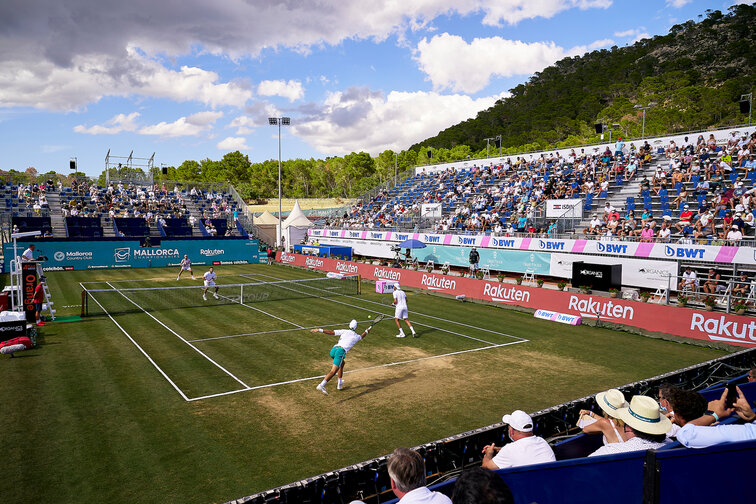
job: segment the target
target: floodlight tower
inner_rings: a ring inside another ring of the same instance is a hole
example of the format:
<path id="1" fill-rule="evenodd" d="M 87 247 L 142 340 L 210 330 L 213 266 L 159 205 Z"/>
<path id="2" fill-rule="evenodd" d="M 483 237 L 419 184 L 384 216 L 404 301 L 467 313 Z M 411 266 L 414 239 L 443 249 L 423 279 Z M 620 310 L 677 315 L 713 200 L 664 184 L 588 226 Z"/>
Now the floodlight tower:
<path id="1" fill-rule="evenodd" d="M 639 104 L 634 106 L 635 109 L 642 110 L 643 115 L 642 118 L 642 139 L 646 138 L 645 137 L 645 124 L 646 110 L 652 108 L 658 104 L 659 103 L 653 102 L 649 102 L 648 104 L 644 106 Z"/>
<path id="2" fill-rule="evenodd" d="M 282 196 L 281 187 L 281 126 L 290 126 L 290 117 L 269 117 L 269 125 L 274 126 L 278 126 L 278 211 L 278 218 L 279 222 L 278 227 L 277 247 L 281 247 L 281 241 L 283 237 L 282 232 L 282 215 L 281 200 Z"/>

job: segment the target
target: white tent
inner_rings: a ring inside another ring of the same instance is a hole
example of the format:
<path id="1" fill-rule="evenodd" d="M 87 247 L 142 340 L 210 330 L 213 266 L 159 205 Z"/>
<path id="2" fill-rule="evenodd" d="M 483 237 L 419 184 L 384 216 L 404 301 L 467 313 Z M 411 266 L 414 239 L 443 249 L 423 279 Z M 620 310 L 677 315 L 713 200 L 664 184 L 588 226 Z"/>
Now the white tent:
<path id="1" fill-rule="evenodd" d="M 285 240 L 285 246 L 286 250 L 292 250 L 292 243 L 300 243 L 307 233 L 307 228 L 314 227 L 314 223 L 309 220 L 302 211 L 297 200 L 289 216 L 283 221 L 282 226 L 283 236 Z M 280 242 L 280 236 L 278 241 Z"/>
<path id="2" fill-rule="evenodd" d="M 253 217 L 253 223 L 256 225 L 264 225 L 273 224 L 277 225 L 279 221 L 276 217 L 266 210 L 265 212 L 258 217 Z"/>

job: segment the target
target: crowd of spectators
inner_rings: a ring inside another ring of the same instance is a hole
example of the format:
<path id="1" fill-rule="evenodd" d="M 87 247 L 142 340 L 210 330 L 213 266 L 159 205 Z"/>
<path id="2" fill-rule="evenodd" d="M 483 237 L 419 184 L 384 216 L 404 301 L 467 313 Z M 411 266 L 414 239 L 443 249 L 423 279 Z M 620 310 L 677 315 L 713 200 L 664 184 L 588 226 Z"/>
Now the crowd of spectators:
<path id="1" fill-rule="evenodd" d="M 35 216 L 41 216 L 49 211 L 49 204 L 46 197 L 47 191 L 54 190 L 54 186 L 50 180 L 49 184 L 45 183 L 19 184 L 17 188 L 17 198 L 20 203 L 24 205 L 27 211 L 31 211 Z"/>

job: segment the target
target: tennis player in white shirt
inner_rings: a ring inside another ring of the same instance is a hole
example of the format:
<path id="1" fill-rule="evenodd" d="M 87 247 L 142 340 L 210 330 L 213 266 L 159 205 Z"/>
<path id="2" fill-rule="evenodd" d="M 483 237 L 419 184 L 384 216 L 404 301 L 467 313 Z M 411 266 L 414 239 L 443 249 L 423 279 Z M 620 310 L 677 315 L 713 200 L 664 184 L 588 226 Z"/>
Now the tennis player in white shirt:
<path id="1" fill-rule="evenodd" d="M 320 328 L 311 329 L 311 333 L 322 333 L 339 336 L 338 343 L 330 350 L 330 357 L 333 359 L 332 368 L 322 381 L 316 388 L 324 394 L 329 395 L 325 388 L 326 384 L 338 373 L 338 377 L 337 390 L 341 390 L 344 384 L 343 375 L 346 354 L 354 345 L 365 337 L 369 332 L 369 327 L 361 334 L 356 333 L 357 324 L 357 320 L 352 320 L 349 325 L 349 329 L 337 330 L 334 331 Z"/>
<path id="2" fill-rule="evenodd" d="M 216 299 L 219 299 L 218 293 L 219 287 L 215 284 L 216 275 L 213 267 L 210 267 L 208 271 L 203 275 L 204 283 L 203 300 L 207 300 L 206 295 L 207 292 L 210 287 L 215 287 L 215 291 L 212 296 Z"/>
<path id="3" fill-rule="evenodd" d="M 417 334 L 408 318 L 408 310 L 406 297 L 406 293 L 401 288 L 399 284 L 395 284 L 393 295 L 393 303 L 395 306 L 395 320 L 400 333 L 395 337 L 399 338 L 403 338 L 407 335 L 405 335 L 401 326 L 400 320 L 404 319 L 407 325 L 411 330 L 413 337 L 417 337 Z"/>
<path id="4" fill-rule="evenodd" d="M 196 280 L 195 279 L 191 265 L 191 261 L 185 253 L 180 263 L 180 269 L 179 273 L 177 277 L 177 281 L 179 280 L 181 275 L 184 271 L 188 271 L 191 275 L 192 280 Z"/>

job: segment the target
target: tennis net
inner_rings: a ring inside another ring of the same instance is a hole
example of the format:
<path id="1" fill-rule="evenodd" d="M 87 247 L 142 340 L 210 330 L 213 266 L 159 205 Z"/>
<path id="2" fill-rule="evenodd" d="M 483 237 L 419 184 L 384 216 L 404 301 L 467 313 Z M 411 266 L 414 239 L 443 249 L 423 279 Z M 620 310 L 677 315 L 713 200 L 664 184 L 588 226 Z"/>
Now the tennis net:
<path id="1" fill-rule="evenodd" d="M 333 277 L 265 282 L 238 283 L 212 286 L 207 288 L 206 299 L 203 298 L 204 286 L 131 287 L 119 288 L 110 283 L 105 283 L 109 288 L 85 288 L 82 292 L 81 315 L 86 316 L 148 312 L 229 304 L 246 304 L 317 297 L 329 297 L 360 294 L 360 277 L 356 275 L 345 275 L 337 277 Z"/>

